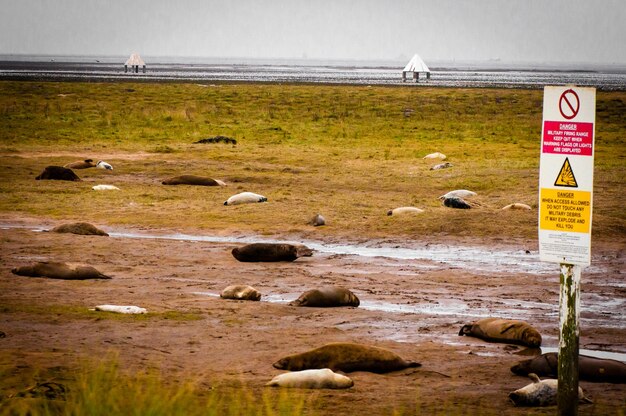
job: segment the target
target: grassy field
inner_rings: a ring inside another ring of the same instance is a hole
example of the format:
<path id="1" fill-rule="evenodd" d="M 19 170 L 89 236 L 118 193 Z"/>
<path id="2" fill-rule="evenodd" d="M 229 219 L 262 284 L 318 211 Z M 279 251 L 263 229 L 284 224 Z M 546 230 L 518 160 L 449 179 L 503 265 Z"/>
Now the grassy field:
<path id="1" fill-rule="evenodd" d="M 265 235 L 295 234 L 325 238 L 405 238 L 422 239 L 440 236 L 535 238 L 538 212 L 501 212 L 500 207 L 515 201 L 537 207 L 538 173 L 543 93 L 539 90 L 412 88 L 394 87 L 228 84 L 142 83 L 17 82 L 0 81 L 0 214 L 85 221 L 101 225 L 154 227 L 189 231 L 258 233 Z M 626 92 L 597 92 L 597 106 L 593 239 L 614 239 L 626 235 L 626 212 L 621 204 L 622 179 L 626 172 Z M 76 171 L 85 182 L 34 181 L 46 165 L 60 165 L 83 158 L 103 159 L 115 166 L 113 173 L 95 169 Z M 168 187 L 159 184 L 163 178 L 181 174 L 196 174 L 224 180 L 229 186 L 220 188 Z M 453 189 L 469 189 L 478 193 L 476 210 L 454 210 L 443 207 L 437 197 Z M 230 207 L 221 205 L 229 196 L 245 190 L 266 195 L 269 203 Z M 427 210 L 419 217 L 387 217 L 387 210 L 408 204 Z M 435 150 L 447 154 L 452 169 L 429 171 L 436 162 L 421 159 Z M 235 138 L 238 144 L 193 144 L 196 140 L 221 135 Z M 325 216 L 328 226 L 315 229 L 305 223 L 317 212 Z M 101 182 L 121 187 L 121 192 L 94 192 L 90 187 Z"/>

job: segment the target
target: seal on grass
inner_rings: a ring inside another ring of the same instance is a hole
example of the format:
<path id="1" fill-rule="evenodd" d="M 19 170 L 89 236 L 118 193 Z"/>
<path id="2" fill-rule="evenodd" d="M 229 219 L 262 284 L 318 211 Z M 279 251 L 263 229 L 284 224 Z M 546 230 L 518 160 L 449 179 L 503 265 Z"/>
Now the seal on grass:
<path id="1" fill-rule="evenodd" d="M 162 183 L 164 185 L 186 185 L 209 186 L 223 186 L 226 184 L 222 181 L 206 177 L 197 176 L 193 175 L 180 175 L 163 180 Z"/>
<path id="2" fill-rule="evenodd" d="M 97 168 L 103 169 L 106 170 L 113 170 L 113 166 L 108 163 L 104 161 L 101 160 L 97 162 L 96 167 Z"/>
<path id="3" fill-rule="evenodd" d="M 51 229 L 50 232 L 63 233 L 70 233 L 80 235 L 88 235 L 109 236 L 109 234 L 102 230 L 89 223 L 81 222 L 76 223 L 62 224 Z"/>
<path id="4" fill-rule="evenodd" d="M 222 290 L 220 294 L 220 298 L 227 299 L 244 300 L 259 301 L 261 298 L 261 293 L 254 288 L 250 286 L 246 285 L 231 285 Z"/>
<path id="5" fill-rule="evenodd" d="M 270 262 L 293 261 L 300 257 L 308 256 L 312 256 L 312 250 L 303 245 L 296 245 L 281 243 L 253 243 L 240 247 L 234 248 L 231 253 L 238 261 L 245 262 Z"/>
<path id="6" fill-rule="evenodd" d="M 274 368 L 293 371 L 328 368 L 334 371 L 352 372 L 357 371 L 366 371 L 380 374 L 404 369 L 412 367 L 418 367 L 422 364 L 405 360 L 398 355 L 388 350 L 382 348 L 354 343 L 341 342 L 337 343 L 331 343 L 309 351 L 284 357 L 273 364 Z"/>
<path id="7" fill-rule="evenodd" d="M 436 170 L 445 169 L 453 166 L 453 164 L 449 162 L 445 162 L 445 163 L 438 164 L 431 167 L 430 170 Z"/>
<path id="8" fill-rule="evenodd" d="M 230 197 L 224 203 L 224 205 L 235 205 L 249 203 L 265 202 L 268 200 L 265 196 L 250 192 L 244 192 L 237 194 Z"/>
<path id="9" fill-rule="evenodd" d="M 439 159 L 444 160 L 447 158 L 446 155 L 439 152 L 434 152 L 423 157 L 423 159 Z"/>
<path id="10" fill-rule="evenodd" d="M 503 207 L 502 210 L 512 210 L 519 209 L 526 210 L 530 210 L 532 209 L 529 205 L 521 203 L 513 203 Z"/>
<path id="11" fill-rule="evenodd" d="M 39 180 L 53 180 L 76 181 L 82 181 L 71 169 L 59 166 L 48 166 L 34 179 Z"/>
<path id="12" fill-rule="evenodd" d="M 470 209 L 471 205 L 469 204 L 463 199 L 459 197 L 446 197 L 443 201 L 443 205 L 447 207 L 459 209 Z"/>
<path id="13" fill-rule="evenodd" d="M 93 159 L 84 159 L 86 160 L 77 161 L 69 163 L 63 166 L 63 167 L 67 168 L 76 169 L 85 169 L 89 168 L 96 167 L 96 163 L 94 163 Z"/>
<path id="14" fill-rule="evenodd" d="M 389 210 L 387 213 L 388 216 L 394 216 L 406 214 L 417 214 L 422 213 L 425 211 L 422 209 L 410 206 L 405 206 L 407 207 L 400 207 Z"/>
<path id="15" fill-rule="evenodd" d="M 353 380 L 348 377 L 341 374 L 334 373 L 331 369 L 326 368 L 324 369 L 315 369 L 298 371 L 281 374 L 273 378 L 266 386 L 276 387 L 293 388 L 322 389 L 343 389 L 352 387 L 354 384 Z"/>
<path id="16" fill-rule="evenodd" d="M 480 338 L 486 341 L 506 343 L 522 345 L 534 348 L 541 346 L 542 338 L 539 332 L 529 324 L 523 321 L 498 318 L 486 318 L 477 321 L 471 324 L 464 325 L 459 332 L 459 336 L 465 335 Z"/>
<path id="17" fill-rule="evenodd" d="M 289 303 L 290 306 L 313 307 L 336 307 L 349 306 L 358 307 L 360 303 L 359 298 L 354 293 L 347 289 L 340 287 L 330 286 L 317 289 L 309 290 L 301 294 L 299 298 Z"/>
<path id="18" fill-rule="evenodd" d="M 509 396 L 510 401 L 516 406 L 527 406 L 532 407 L 557 405 L 558 380 L 554 379 L 547 379 L 541 380 L 536 374 L 532 373 L 528 375 L 532 382 L 526 386 L 510 393 Z M 585 397 L 582 389 L 578 386 L 578 396 L 579 402 L 586 403 L 592 403 L 591 400 Z"/>
<path id="19" fill-rule="evenodd" d="M 322 226 L 326 224 L 325 219 L 322 215 L 318 213 L 308 222 L 309 225 L 318 226 Z"/>
<path id="20" fill-rule="evenodd" d="M 477 193 L 469 190 L 461 189 L 457 189 L 459 190 L 454 190 L 447 193 L 437 198 L 444 201 L 447 198 L 466 198 L 474 196 L 478 195 L 477 194 Z"/>
<path id="21" fill-rule="evenodd" d="M 111 279 L 111 277 L 107 276 L 90 266 L 78 266 L 74 268 L 71 267 L 65 263 L 55 262 L 39 262 L 28 266 L 17 267 L 12 269 L 12 273 L 22 276 L 35 277 L 45 277 L 54 279 L 73 280 L 104 279 Z"/>
<path id="22" fill-rule="evenodd" d="M 610 359 L 604 359 L 583 355 L 579 355 L 578 359 L 579 379 L 584 381 L 605 383 L 626 384 L 626 363 Z M 546 377 L 558 378 L 558 353 L 552 352 L 543 354 L 530 359 L 522 361 L 511 367 L 511 371 L 515 374 L 520 375 L 527 375 L 531 373 Z"/>

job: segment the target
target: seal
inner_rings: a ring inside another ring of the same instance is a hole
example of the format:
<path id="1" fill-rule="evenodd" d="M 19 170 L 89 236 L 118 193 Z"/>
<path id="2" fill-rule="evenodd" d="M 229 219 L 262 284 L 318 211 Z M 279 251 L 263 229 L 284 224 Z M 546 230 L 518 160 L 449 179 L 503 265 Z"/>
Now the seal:
<path id="1" fill-rule="evenodd" d="M 323 369 L 315 369 L 298 371 L 281 374 L 273 378 L 266 386 L 292 388 L 321 389 L 344 389 L 352 387 L 354 384 L 353 380 L 346 376 L 338 374 L 327 368 Z"/>
<path id="2" fill-rule="evenodd" d="M 526 386 L 510 393 L 508 397 L 511 402 L 516 406 L 527 406 L 532 407 L 557 405 L 558 380 L 554 379 L 547 379 L 541 380 L 536 374 L 532 373 L 528 375 L 532 382 Z M 580 403 L 592 403 L 591 400 L 585 397 L 582 389 L 578 386 L 578 398 Z"/>
<path id="3" fill-rule="evenodd" d="M 529 205 L 521 203 L 513 203 L 503 207 L 502 210 L 514 210 L 519 209 L 526 210 L 530 210 L 532 209 Z"/>
<path id="4" fill-rule="evenodd" d="M 463 199 L 459 197 L 446 197 L 443 201 L 443 205 L 447 207 L 461 209 L 470 209 L 471 205 L 469 204 Z"/>
<path id="5" fill-rule="evenodd" d="M 254 288 L 250 286 L 246 285 L 231 285 L 222 290 L 220 294 L 220 298 L 227 299 L 244 300 L 259 301 L 261 298 L 261 293 Z"/>
<path id="6" fill-rule="evenodd" d="M 446 155 L 439 152 L 435 152 L 427 155 L 422 158 L 425 159 L 440 159 L 444 160 L 446 159 Z"/>
<path id="7" fill-rule="evenodd" d="M 77 161 L 69 163 L 63 166 L 63 167 L 67 168 L 76 169 L 85 169 L 89 168 L 96 167 L 96 163 L 94 163 L 93 159 L 84 159 L 86 160 Z"/>
<path id="8" fill-rule="evenodd" d="M 50 232 L 63 233 L 70 233 L 80 235 L 88 235 L 109 236 L 109 234 L 102 230 L 89 223 L 81 222 L 72 223 L 60 225 L 49 230 Z"/>
<path id="9" fill-rule="evenodd" d="M 92 189 L 97 191 L 112 190 L 119 190 L 121 189 L 113 185 L 100 184 L 102 185 L 96 185 L 92 187 Z"/>
<path id="10" fill-rule="evenodd" d="M 313 251 L 304 245 L 296 245 L 281 243 L 254 243 L 232 249 L 232 254 L 239 262 L 270 262 L 293 261 L 300 257 L 308 256 L 312 256 Z"/>
<path id="11" fill-rule="evenodd" d="M 104 161 L 101 160 L 97 162 L 96 167 L 97 168 L 103 169 L 106 170 L 113 170 L 113 166 L 108 163 Z"/>
<path id="12" fill-rule="evenodd" d="M 393 352 L 382 348 L 354 343 L 337 342 L 339 343 L 331 343 L 309 351 L 284 357 L 273 364 L 275 368 L 284 370 L 297 371 L 311 369 L 329 368 L 334 371 L 350 372 L 359 371 L 366 371 L 380 374 L 404 369 L 412 367 L 421 367 L 420 363 L 405 360 Z"/>
<path id="13" fill-rule="evenodd" d="M 392 209 L 388 211 L 387 210 L 387 215 L 390 216 L 395 215 L 393 216 L 408 214 L 417 214 L 422 213 L 425 211 L 422 209 L 410 206 L 405 206 L 407 207 L 400 207 Z"/>
<path id="14" fill-rule="evenodd" d="M 265 202 L 269 199 L 261 195 L 250 192 L 244 192 L 237 194 L 230 197 L 224 203 L 224 205 L 235 205 L 248 203 Z"/>
<path id="15" fill-rule="evenodd" d="M 523 321 L 498 318 L 485 318 L 471 324 L 464 325 L 459 332 L 459 336 L 465 335 L 480 338 L 486 341 L 523 345 L 534 348 L 539 347 L 542 341 L 542 338 L 539 332 L 529 324 Z"/>
<path id="16" fill-rule="evenodd" d="M 460 190 L 454 190 L 447 193 L 439 197 L 438 198 L 438 199 L 443 200 L 447 198 L 466 198 L 474 196 L 478 194 L 475 192 L 463 189 L 458 189 Z"/>
<path id="17" fill-rule="evenodd" d="M 223 186 L 226 184 L 222 181 L 206 177 L 197 176 L 193 175 L 180 175 L 163 180 L 162 183 L 164 185 L 186 185 L 209 186 Z"/>
<path id="18" fill-rule="evenodd" d="M 430 170 L 437 170 L 449 168 L 453 166 L 453 164 L 448 162 L 446 162 L 444 163 L 435 165 L 430 168 Z"/>
<path id="19" fill-rule="evenodd" d="M 322 226 L 326 224 L 325 219 L 322 215 L 318 213 L 308 222 L 309 225 L 318 226 Z"/>
<path id="20" fill-rule="evenodd" d="M 605 383 L 622 384 L 626 384 L 626 363 L 615 360 L 598 358 L 584 355 L 579 355 L 579 379 L 584 381 Z M 515 374 L 524 376 L 533 373 L 541 376 L 554 378 L 558 377 L 558 353 L 553 352 L 540 355 L 531 359 L 522 361 L 511 367 L 511 371 Z"/>
<path id="21" fill-rule="evenodd" d="M 143 308 L 133 305 L 112 305 L 106 304 L 104 305 L 97 305 L 94 310 L 97 311 L 109 312 L 125 314 L 147 314 L 147 309 Z"/>
<path id="22" fill-rule="evenodd" d="M 48 166 L 34 179 L 39 180 L 53 180 L 76 181 L 82 181 L 71 169 L 59 166 Z"/>
<path id="23" fill-rule="evenodd" d="M 37 277 L 45 277 L 54 279 L 73 280 L 104 279 L 111 279 L 111 277 L 107 276 L 90 266 L 78 266 L 74 268 L 71 267 L 65 263 L 55 262 L 39 262 L 28 266 L 17 267 L 12 269 L 12 273 L 20 276 Z"/>
<path id="24" fill-rule="evenodd" d="M 354 293 L 347 289 L 340 287 L 330 286 L 317 289 L 309 290 L 301 294 L 299 298 L 289 303 L 290 306 L 313 307 L 336 307 L 349 306 L 358 307 L 360 303 L 359 298 Z"/>

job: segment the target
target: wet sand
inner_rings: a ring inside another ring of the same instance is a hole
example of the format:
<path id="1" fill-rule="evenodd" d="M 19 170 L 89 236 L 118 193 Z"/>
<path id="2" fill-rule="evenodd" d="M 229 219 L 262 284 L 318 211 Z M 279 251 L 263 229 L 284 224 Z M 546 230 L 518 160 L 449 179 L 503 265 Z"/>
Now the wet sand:
<path id="1" fill-rule="evenodd" d="M 233 247 L 252 241 L 265 241 L 269 239 L 238 235 L 235 230 L 223 230 L 219 237 L 166 230 L 104 228 L 112 237 L 79 236 L 34 231 L 53 227 L 55 222 L 4 217 L 1 229 L 0 303 L 12 312 L 0 314 L 0 328 L 7 336 L 0 340 L 1 368 L 71 368 L 79 357 L 99 357 L 115 351 L 123 365 L 135 369 L 158 367 L 173 380 L 193 379 L 208 387 L 225 381 L 242 382 L 254 392 L 262 392 L 265 383 L 280 372 L 271 366 L 278 358 L 336 341 L 358 342 L 388 348 L 406 358 L 422 363 L 422 367 L 383 375 L 360 372 L 350 374 L 356 385 L 347 391 L 310 392 L 322 402 L 321 414 L 391 414 L 394 409 L 431 413 L 435 409 L 456 409 L 462 414 L 481 410 L 488 414 L 529 414 L 529 410 L 514 408 L 507 399 L 508 393 L 529 383 L 528 379 L 511 374 L 509 367 L 528 356 L 523 347 L 489 343 L 457 334 L 462 325 L 489 315 L 526 320 L 542 333 L 544 350 L 557 347 L 559 278 L 558 266 L 537 262 L 536 241 L 493 242 L 480 246 L 458 239 L 435 241 L 384 241 L 355 244 L 349 242 L 300 240 L 292 234 L 273 238 L 282 241 L 303 242 L 316 250 L 313 256 L 290 263 L 238 263 L 229 252 Z M 580 347 L 586 350 L 612 352 L 611 358 L 624 359 L 626 352 L 626 285 L 620 273 L 624 263 L 623 247 L 605 242 L 593 247 L 593 266 L 583 270 Z M 98 316 L 72 317 L 29 310 L 29 306 L 93 308 L 97 304 L 137 305 L 155 313 L 171 311 L 196 314 L 198 320 L 116 320 Z M 88 264 L 114 278 L 107 281 L 62 281 L 14 276 L 9 269 L 43 259 Z M 297 308 L 286 305 L 304 291 L 324 285 L 341 285 L 354 291 L 362 301 L 359 308 Z M 579 414 L 615 414 L 626 405 L 626 384 L 579 383 L 595 404 L 580 406 Z M 218 293 L 229 284 L 250 284 L 264 295 L 260 302 L 220 300 Z M 554 414 L 555 408 L 531 410 L 531 414 Z"/>

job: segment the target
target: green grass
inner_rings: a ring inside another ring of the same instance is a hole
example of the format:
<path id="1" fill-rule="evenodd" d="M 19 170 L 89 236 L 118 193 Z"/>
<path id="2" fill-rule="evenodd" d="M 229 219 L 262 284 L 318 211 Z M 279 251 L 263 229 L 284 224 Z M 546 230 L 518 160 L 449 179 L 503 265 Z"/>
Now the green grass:
<path id="1" fill-rule="evenodd" d="M 144 83 L 0 82 L 0 178 L 0 213 L 55 219 L 82 220 L 101 224 L 194 230 L 257 233 L 268 235 L 291 233 L 333 238 L 419 238 L 424 236 L 457 235 L 485 238 L 490 236 L 536 238 L 537 212 L 503 213 L 497 209 L 514 201 L 536 206 L 542 109 L 542 90 L 417 88 L 389 87 L 228 84 L 206 87 L 182 83 Z M 626 235 L 626 213 L 621 203 L 622 178 L 626 175 L 626 92 L 597 92 L 597 107 L 593 238 L 611 240 Z M 105 159 L 116 167 L 112 173 L 93 169 L 77 172 L 86 182 L 68 183 L 32 180 L 46 166 L 86 158 Z M 459 187 L 478 191 L 481 208 L 467 213 L 443 208 L 436 197 Z M 197 174 L 225 180 L 230 186 L 217 189 L 161 186 L 162 178 L 182 174 Z M 221 206 L 230 195 L 246 190 L 266 195 L 269 204 L 229 207 Z M 408 219 L 385 217 L 388 209 L 412 204 L 427 210 L 421 217 Z M 428 170 L 435 163 L 421 158 L 436 150 L 444 153 L 455 167 L 440 171 Z M 192 143 L 198 140 L 219 135 L 235 138 L 238 145 Z M 323 213 L 329 225 L 314 231 L 305 222 L 317 212 Z M 110 182 L 123 190 L 115 193 L 90 191 L 91 185 Z"/>

